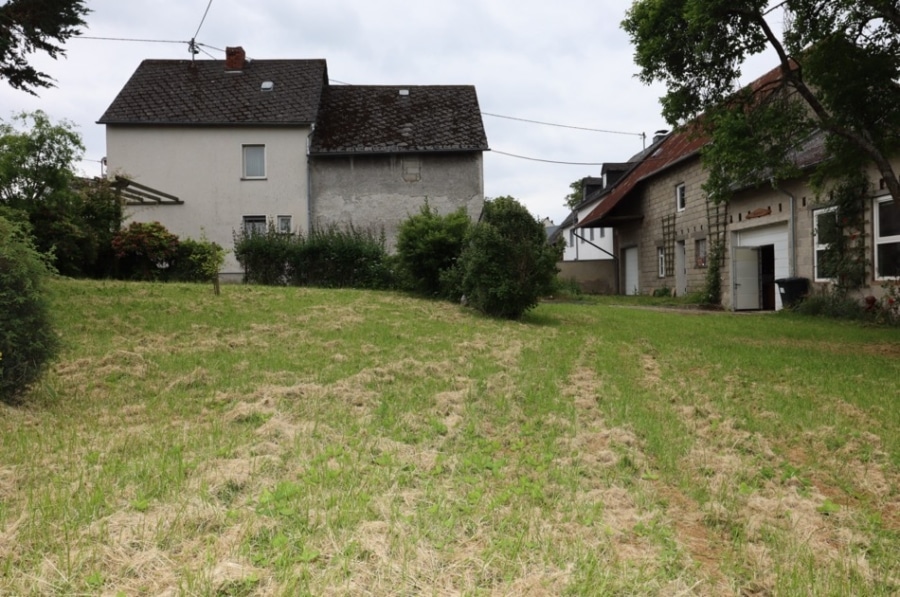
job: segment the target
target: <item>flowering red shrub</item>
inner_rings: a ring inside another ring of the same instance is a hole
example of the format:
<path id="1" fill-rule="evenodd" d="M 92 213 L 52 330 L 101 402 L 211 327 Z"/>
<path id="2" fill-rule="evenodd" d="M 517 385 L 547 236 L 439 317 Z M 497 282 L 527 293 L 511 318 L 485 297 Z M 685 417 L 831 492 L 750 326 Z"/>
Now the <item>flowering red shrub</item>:
<path id="1" fill-rule="evenodd" d="M 166 268 L 177 253 L 179 245 L 179 239 L 158 222 L 143 223 L 139 222 L 132 222 L 128 227 L 118 232 L 112 240 L 112 245 L 116 256 L 125 267 L 132 270 L 132 275 L 144 279 L 152 279 L 156 277 L 159 269 Z"/>

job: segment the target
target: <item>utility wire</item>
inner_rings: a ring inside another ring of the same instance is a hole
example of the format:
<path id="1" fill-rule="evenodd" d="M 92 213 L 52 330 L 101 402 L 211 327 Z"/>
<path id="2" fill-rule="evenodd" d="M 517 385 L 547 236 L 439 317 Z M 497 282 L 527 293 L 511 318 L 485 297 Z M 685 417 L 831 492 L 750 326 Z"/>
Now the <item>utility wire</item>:
<path id="1" fill-rule="evenodd" d="M 225 49 L 218 48 L 207 44 L 197 42 L 196 45 L 201 47 L 205 47 L 213 50 L 221 52 L 225 52 Z"/>
<path id="2" fill-rule="evenodd" d="M 210 8 L 213 0 L 209 0 L 209 1 L 205 10 L 203 16 L 193 37 L 192 36 L 192 40 L 196 38 L 200 31 L 204 23 Z"/>
<path id="3" fill-rule="evenodd" d="M 518 121 L 549 126 L 603 133 L 625 135 L 643 137 L 645 133 L 636 133 L 583 127 L 559 124 L 521 118 L 509 116 L 486 112 L 481 112 L 482 115 Z"/>
<path id="4" fill-rule="evenodd" d="M 536 158 L 519 155 L 492 149 L 490 153 L 494 153 L 510 157 L 532 161 L 545 163 L 580 166 L 602 166 L 604 163 L 582 162 L 559 161 Z"/>
<path id="5" fill-rule="evenodd" d="M 72 39 L 86 39 L 91 40 L 116 41 L 150 43 L 164 43 L 185 44 L 189 44 L 190 41 L 169 40 L 147 39 L 123 38 L 104 37 L 85 36 L 77 36 Z"/>

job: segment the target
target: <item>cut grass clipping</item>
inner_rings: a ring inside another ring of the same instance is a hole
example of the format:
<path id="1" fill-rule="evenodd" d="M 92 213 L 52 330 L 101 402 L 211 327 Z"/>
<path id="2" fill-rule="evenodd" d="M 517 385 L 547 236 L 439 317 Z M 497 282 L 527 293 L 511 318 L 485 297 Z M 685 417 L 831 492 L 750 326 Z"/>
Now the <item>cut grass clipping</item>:
<path id="1" fill-rule="evenodd" d="M 205 286 L 59 281 L 53 289 L 64 353 L 22 407 L 0 406 L 0 594 L 199 595 L 599 595 L 896 595 L 900 590 L 900 390 L 900 347 L 896 332 L 801 319 L 789 314 L 741 315 L 641 309 L 621 298 L 539 306 L 521 322 L 493 321 L 455 305 L 388 293 L 227 286 L 217 298 Z"/>

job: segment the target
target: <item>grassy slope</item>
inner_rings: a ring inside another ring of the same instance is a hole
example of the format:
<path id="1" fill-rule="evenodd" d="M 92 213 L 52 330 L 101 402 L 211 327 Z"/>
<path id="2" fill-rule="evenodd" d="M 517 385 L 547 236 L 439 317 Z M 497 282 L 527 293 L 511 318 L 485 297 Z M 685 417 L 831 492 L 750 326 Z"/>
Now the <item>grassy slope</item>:
<path id="1" fill-rule="evenodd" d="M 56 284 L 60 327 L 68 348 L 27 407 L 0 409 L 0 594 L 474 594 L 754 594 L 889 595 L 900 591 L 900 340 L 895 332 L 771 315 L 704 314 L 637 309 L 607 304 L 543 304 L 522 323 L 490 321 L 455 306 L 389 294 L 228 286 L 218 298 L 206 286 L 67 281 Z"/>

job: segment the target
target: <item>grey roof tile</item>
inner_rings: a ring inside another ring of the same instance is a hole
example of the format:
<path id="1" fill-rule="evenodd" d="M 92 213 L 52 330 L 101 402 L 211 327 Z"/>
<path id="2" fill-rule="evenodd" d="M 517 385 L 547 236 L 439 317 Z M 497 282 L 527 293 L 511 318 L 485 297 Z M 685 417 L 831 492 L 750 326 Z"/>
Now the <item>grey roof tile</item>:
<path id="1" fill-rule="evenodd" d="M 249 60 L 241 71 L 226 71 L 223 60 L 147 60 L 143 61 L 98 122 L 104 124 L 229 125 L 295 125 L 315 123 L 323 88 L 327 85 L 327 67 L 324 59 L 304 60 Z M 263 81 L 273 81 L 273 91 L 260 91 Z"/>
<path id="2" fill-rule="evenodd" d="M 311 154 L 394 153 L 464 151 L 480 151 L 489 150 L 476 92 L 474 86 L 329 86 L 325 90 L 310 149 Z"/>

